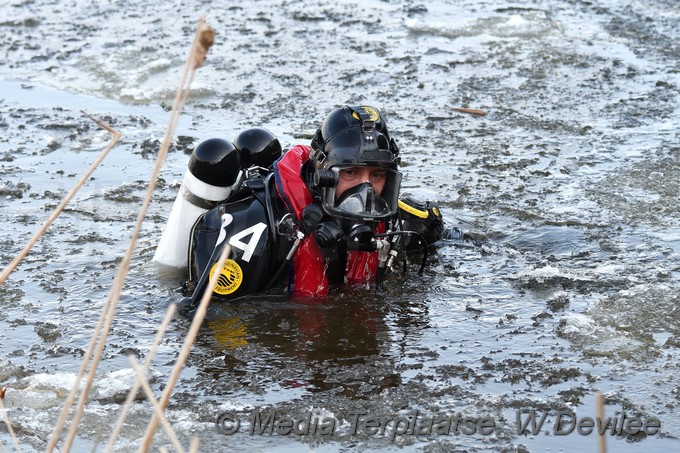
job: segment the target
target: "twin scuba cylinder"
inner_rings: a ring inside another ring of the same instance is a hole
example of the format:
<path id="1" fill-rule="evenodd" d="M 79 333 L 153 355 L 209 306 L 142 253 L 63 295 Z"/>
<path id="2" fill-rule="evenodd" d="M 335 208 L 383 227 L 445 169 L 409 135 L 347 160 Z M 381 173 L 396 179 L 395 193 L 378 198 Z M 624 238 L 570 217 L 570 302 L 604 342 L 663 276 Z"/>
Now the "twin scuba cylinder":
<path id="1" fill-rule="evenodd" d="M 254 172 L 267 172 L 275 160 L 281 156 L 282 148 L 277 138 L 270 132 L 261 128 L 251 128 L 240 133 L 232 143 L 220 138 L 211 138 L 200 143 L 192 152 L 187 169 L 153 259 L 157 263 L 170 267 L 185 268 L 188 263 L 188 250 L 192 226 L 200 216 L 227 199 L 239 190 L 248 173 Z"/>

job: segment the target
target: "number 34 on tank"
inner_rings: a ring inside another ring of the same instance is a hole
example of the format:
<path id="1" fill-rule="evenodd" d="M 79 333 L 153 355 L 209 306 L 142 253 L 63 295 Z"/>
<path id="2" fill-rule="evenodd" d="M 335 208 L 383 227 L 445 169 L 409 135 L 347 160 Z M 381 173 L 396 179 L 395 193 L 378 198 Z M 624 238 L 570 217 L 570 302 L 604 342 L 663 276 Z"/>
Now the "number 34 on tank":
<path id="1" fill-rule="evenodd" d="M 244 262 L 249 262 L 262 235 L 267 228 L 266 224 L 260 222 L 252 226 L 232 235 L 228 244 L 235 248 L 242 250 L 243 254 L 241 258 Z M 233 260 L 227 259 L 224 264 L 214 290 L 217 294 L 226 295 L 231 294 L 239 288 L 243 280 L 243 272 L 240 266 Z M 220 245 L 224 240 L 226 236 L 226 228 L 234 218 L 229 214 L 222 215 L 222 222 L 220 234 L 216 243 L 216 247 Z M 211 279 L 216 269 L 217 263 L 211 268 L 210 275 Z M 249 236 L 250 236 L 246 243 L 243 239 Z"/>

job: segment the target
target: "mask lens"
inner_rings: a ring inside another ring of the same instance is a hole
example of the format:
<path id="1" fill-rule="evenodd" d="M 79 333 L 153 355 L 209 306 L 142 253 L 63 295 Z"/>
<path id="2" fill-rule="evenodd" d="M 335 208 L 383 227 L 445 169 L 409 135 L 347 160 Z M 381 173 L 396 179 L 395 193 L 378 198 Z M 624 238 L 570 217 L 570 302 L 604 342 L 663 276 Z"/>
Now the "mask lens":
<path id="1" fill-rule="evenodd" d="M 360 198 L 362 197 L 358 194 L 345 198 L 338 206 L 338 210 L 344 213 L 349 214 L 359 214 L 364 212 L 365 201 Z"/>
<path id="2" fill-rule="evenodd" d="M 382 215 L 386 215 L 390 212 L 389 207 L 386 201 L 381 197 L 375 197 L 375 203 L 373 204 L 372 215 L 376 215 L 378 216 Z"/>
<path id="3" fill-rule="evenodd" d="M 371 175 L 371 182 L 365 181 L 343 191 L 340 197 L 335 196 L 337 186 L 323 188 L 322 203 L 323 208 L 329 215 L 362 221 L 383 220 L 395 214 L 397 210 L 398 194 L 402 175 L 397 171 L 381 168 L 377 175 Z M 329 170 L 337 175 L 335 181 L 340 179 L 340 171 L 349 167 L 334 167 Z M 380 195 L 376 191 L 374 178 L 381 178 L 380 185 Z"/>
<path id="4" fill-rule="evenodd" d="M 347 190 L 338 202 L 336 207 L 341 213 L 349 215 L 360 215 L 377 216 L 389 214 L 389 208 L 387 202 L 381 197 L 376 195 L 375 191 L 370 183 L 363 183 Z"/>

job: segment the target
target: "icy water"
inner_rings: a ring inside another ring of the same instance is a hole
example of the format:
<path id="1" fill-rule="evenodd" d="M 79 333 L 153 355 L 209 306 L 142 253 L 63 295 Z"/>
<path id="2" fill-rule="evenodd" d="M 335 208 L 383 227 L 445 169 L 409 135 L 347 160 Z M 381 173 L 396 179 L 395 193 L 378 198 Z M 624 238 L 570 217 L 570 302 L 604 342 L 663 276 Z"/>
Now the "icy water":
<path id="1" fill-rule="evenodd" d="M 7 0 L 0 5 L 0 254 L 3 267 L 18 253 L 111 138 L 81 113 L 84 108 L 123 132 L 123 139 L 0 290 L 0 387 L 8 387 L 4 402 L 23 451 L 44 451 L 125 251 L 168 119 L 168 113 L 198 18 L 203 14 L 218 34 L 205 67 L 199 71 L 140 238 L 95 384 L 73 451 L 102 451 L 133 378 L 127 356 L 144 359 L 168 305 L 178 301 L 182 273 L 159 270 L 150 262 L 194 144 L 210 136 L 231 139 L 248 126 L 272 129 L 286 147 L 306 142 L 325 114 L 337 105 L 363 103 L 381 107 L 403 152 L 404 194 L 439 202 L 448 223 L 468 231 L 471 240 L 441 242 L 422 278 L 414 261 L 405 276 L 395 273 L 382 297 L 367 289 L 337 294 L 313 306 L 270 296 L 211 308 L 166 413 L 186 449 L 192 436 L 201 438 L 201 451 L 566 451 L 596 451 L 599 439 L 555 424 L 565 410 L 582 420 L 595 415 L 594 393 L 605 393 L 605 416 L 660 423 L 647 434 L 607 433 L 608 452 L 666 452 L 680 449 L 680 316 L 678 282 L 680 267 L 680 139 L 679 135 L 680 11 L 675 0 L 377 2 L 333 1 L 180 2 Z M 190 321 L 178 316 L 172 321 L 151 368 L 151 387 L 160 395 L 189 328 Z M 152 412 L 148 401 L 137 400 L 116 447 L 120 451 L 136 451 Z M 276 413 L 276 420 L 294 419 L 298 433 L 269 432 L 265 420 Z M 429 429 L 427 422 L 460 418 L 459 431 Z M 518 433 L 531 414 L 547 419 L 536 433 Z M 4 423 L 0 427 L 0 441 L 8 451 L 14 448 Z M 485 117 L 460 113 L 450 107 L 484 109 Z M 152 450 L 171 445 L 159 429 Z M 240 421 L 239 430 L 228 436 L 228 416 Z M 409 420 L 421 429 L 404 432 Z"/>

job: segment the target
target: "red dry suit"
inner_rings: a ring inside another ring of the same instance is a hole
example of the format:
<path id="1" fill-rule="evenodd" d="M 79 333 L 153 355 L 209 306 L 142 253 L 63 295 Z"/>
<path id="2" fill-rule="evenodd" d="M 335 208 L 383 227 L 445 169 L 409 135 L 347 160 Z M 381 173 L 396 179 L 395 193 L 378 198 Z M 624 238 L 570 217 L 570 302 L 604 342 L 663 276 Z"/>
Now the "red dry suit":
<path id="1" fill-rule="evenodd" d="M 303 164 L 308 161 L 310 155 L 311 147 L 306 145 L 296 145 L 283 155 L 279 160 L 274 163 L 274 171 L 277 192 L 291 213 L 300 221 L 303 209 L 313 202 L 312 195 L 301 174 Z M 315 239 L 311 234 L 303 238 L 298 249 L 294 256 L 289 288 L 294 296 L 320 296 L 328 294 L 329 288 L 325 259 L 318 247 Z M 370 252 L 350 251 L 347 255 L 347 262 L 345 270 L 345 283 L 358 283 L 375 281 L 378 268 L 378 252 Z M 378 226 L 384 231 L 384 223 Z"/>

